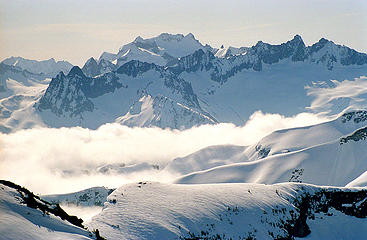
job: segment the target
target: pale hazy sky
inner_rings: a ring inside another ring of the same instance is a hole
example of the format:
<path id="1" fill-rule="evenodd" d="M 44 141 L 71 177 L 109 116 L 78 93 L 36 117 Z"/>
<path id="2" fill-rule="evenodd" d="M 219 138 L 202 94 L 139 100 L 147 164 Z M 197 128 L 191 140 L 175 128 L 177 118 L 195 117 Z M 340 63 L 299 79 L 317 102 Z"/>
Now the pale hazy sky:
<path id="1" fill-rule="evenodd" d="M 82 65 L 90 56 L 99 57 L 103 51 L 116 52 L 119 47 L 134 40 L 138 35 L 147 38 L 155 36 L 163 32 L 186 34 L 192 32 L 199 41 L 217 47 L 223 44 L 237 47 L 254 45 L 259 40 L 275 44 L 287 41 L 297 34 L 301 34 L 307 46 L 324 37 L 337 43 L 349 46 L 359 51 L 367 52 L 367 0 L 303 0 L 282 0 L 252 1 L 248 0 L 232 1 L 213 1 L 191 0 L 184 1 L 162 0 L 131 0 L 127 1 L 107 0 L 100 1 L 94 0 L 47 0 L 0 0 L 0 60 L 12 56 L 21 56 L 31 59 L 43 60 L 53 57 L 57 60 L 67 60 L 74 64 Z"/>

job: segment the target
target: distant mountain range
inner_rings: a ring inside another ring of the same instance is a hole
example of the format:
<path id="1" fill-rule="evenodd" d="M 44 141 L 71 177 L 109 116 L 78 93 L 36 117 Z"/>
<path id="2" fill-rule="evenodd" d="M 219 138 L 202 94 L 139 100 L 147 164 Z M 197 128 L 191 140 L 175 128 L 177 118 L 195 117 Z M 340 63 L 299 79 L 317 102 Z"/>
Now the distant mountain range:
<path id="1" fill-rule="evenodd" d="M 0 69 L 0 117 L 0 128 L 5 132 L 30 127 L 36 125 L 58 127 L 65 126 L 81 126 L 95 129 L 106 122 L 116 122 L 130 126 L 153 126 L 181 129 L 203 124 L 213 124 L 221 122 L 229 122 L 239 125 L 243 124 L 254 111 L 259 110 L 272 113 L 278 113 L 289 116 L 305 111 L 312 101 L 305 87 L 322 83 L 324 87 L 334 87 L 334 80 L 350 80 L 365 75 L 367 71 L 367 54 L 358 52 L 345 46 L 340 46 L 324 38 L 310 46 L 306 46 L 299 34 L 288 42 L 278 45 L 273 45 L 259 41 L 255 46 L 237 48 L 231 47 L 218 49 L 200 43 L 192 34 L 185 35 L 164 33 L 156 37 L 148 39 L 137 37 L 133 42 L 123 46 L 116 54 L 104 52 L 98 60 L 90 58 L 81 69 L 66 62 L 56 62 L 52 59 L 40 62 L 13 57 L 2 61 Z M 335 114 L 349 107 L 348 102 L 331 109 L 329 114 Z"/>
<path id="2" fill-rule="evenodd" d="M 44 75 L 49 77 L 53 77 L 54 76 L 61 71 L 65 72 L 69 72 L 70 70 L 73 66 L 72 64 L 66 61 L 57 61 L 57 62 L 52 58 L 48 60 L 41 61 L 31 60 L 20 57 L 11 57 L 2 61 L 3 64 L 15 67 L 22 70 L 25 70 L 32 73 Z"/>

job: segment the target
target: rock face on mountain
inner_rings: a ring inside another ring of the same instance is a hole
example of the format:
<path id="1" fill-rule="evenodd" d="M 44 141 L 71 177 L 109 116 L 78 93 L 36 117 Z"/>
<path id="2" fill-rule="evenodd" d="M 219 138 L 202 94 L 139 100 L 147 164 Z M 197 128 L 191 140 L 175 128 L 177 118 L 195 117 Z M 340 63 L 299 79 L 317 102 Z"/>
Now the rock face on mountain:
<path id="1" fill-rule="evenodd" d="M 55 77 L 39 102 L 38 107 L 39 110 L 49 109 L 58 116 L 65 115 L 67 112 L 71 118 L 72 117 L 86 111 L 93 111 L 93 103 L 86 97 L 85 91 L 87 79 L 79 67 L 73 67 L 67 76 L 66 76 L 61 72 Z"/>
<path id="2" fill-rule="evenodd" d="M 126 99 L 126 105 L 117 106 L 113 111 L 113 115 L 109 120 L 125 124 L 131 126 L 154 126 L 174 128 L 188 128 L 196 125 L 217 123 L 217 121 L 207 113 L 201 109 L 197 97 L 193 91 L 191 84 L 164 68 L 151 63 L 140 62 L 135 60 L 127 63 L 122 66 L 115 71 L 100 75 L 94 78 L 85 76 L 82 70 L 78 67 L 73 67 L 67 76 L 61 73 L 55 78 L 51 82 L 45 93 L 36 105 L 37 109 L 42 112 L 48 110 L 60 117 L 67 117 L 71 118 L 80 117 L 86 112 L 92 112 L 97 109 L 103 109 L 97 106 L 92 102 L 99 97 L 108 94 L 113 94 L 119 91 L 133 91 L 134 98 Z M 141 86 L 136 86 L 136 82 L 138 78 L 143 78 Z M 154 81 L 150 81 L 149 75 L 154 74 Z M 148 94 L 154 94 L 153 98 Z M 123 100 L 123 95 L 119 101 Z M 140 97 L 135 100 L 135 96 Z M 165 93 L 164 97 L 161 93 Z"/>
<path id="3" fill-rule="evenodd" d="M 279 45 L 273 45 L 259 41 L 255 46 L 238 48 L 231 47 L 215 49 L 207 45 L 202 45 L 192 34 L 184 35 L 162 34 L 151 39 L 136 38 L 132 43 L 122 46 L 117 54 L 103 53 L 99 59 L 90 58 L 81 69 L 77 67 L 72 68 L 68 74 L 60 73 L 52 79 L 47 89 L 33 105 L 37 110 L 34 114 L 39 114 L 44 124 L 57 127 L 66 126 L 81 126 L 95 129 L 106 122 L 117 122 L 133 126 L 152 126 L 176 128 L 186 128 L 197 125 L 221 122 L 229 122 L 239 125 L 244 124 L 251 114 L 258 110 L 286 115 L 295 115 L 311 105 L 313 95 L 308 94 L 310 86 L 317 85 L 331 87 L 335 86 L 335 81 L 351 80 L 364 75 L 367 70 L 367 55 L 324 39 L 310 46 L 306 46 L 299 35 L 288 41 Z M 7 88 L 7 81 L 12 76 L 0 77 L 0 89 L 3 93 Z M 339 113 L 349 105 L 341 104 L 330 110 L 334 114 Z M 139 112 L 129 110 L 138 108 L 144 100 L 146 107 Z M 4 70 L 7 66 L 18 70 L 15 66 L 3 65 Z M 12 124 L 23 121 L 18 117 Z M 5 124 L 5 128 L 13 128 Z M 9 64 L 14 62 L 7 60 Z"/>
<path id="4" fill-rule="evenodd" d="M 101 74 L 105 73 L 110 72 L 116 69 L 116 65 L 115 65 L 109 61 L 104 59 L 101 59 L 97 64 L 97 61 L 92 57 L 85 63 L 82 69 L 83 73 L 87 76 L 90 77 L 94 77 Z"/>

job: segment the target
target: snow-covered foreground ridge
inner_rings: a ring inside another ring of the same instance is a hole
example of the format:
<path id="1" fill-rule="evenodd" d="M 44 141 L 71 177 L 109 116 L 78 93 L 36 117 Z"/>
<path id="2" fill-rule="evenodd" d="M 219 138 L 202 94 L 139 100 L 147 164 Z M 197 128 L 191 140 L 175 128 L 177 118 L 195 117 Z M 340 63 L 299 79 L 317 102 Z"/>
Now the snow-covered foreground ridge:
<path id="1" fill-rule="evenodd" d="M 309 239 L 364 239 L 367 233 L 367 189 L 363 188 L 356 189 L 321 187 L 311 185 L 290 183 L 273 185 L 251 184 L 180 185 L 149 182 L 143 182 L 122 186 L 110 194 L 102 212 L 94 217 L 87 225 L 91 227 L 100 229 L 101 234 L 108 239 L 297 239 L 305 237 Z"/>
<path id="2" fill-rule="evenodd" d="M 83 220 L 75 216 L 68 215 L 58 204 L 52 204 L 35 195 L 25 188 L 8 181 L 0 180 L 0 239 L 4 240 L 41 239 L 101 239 L 97 230 L 95 233 L 90 232 L 83 224 Z"/>
<path id="3" fill-rule="evenodd" d="M 326 187 L 297 183 L 287 183 L 271 185 L 257 184 L 208 184 L 202 185 L 166 184 L 155 182 L 140 182 L 122 186 L 111 193 L 107 198 L 102 211 L 84 224 L 90 229 L 99 229 L 98 233 L 107 239 L 243 239 L 364 239 L 367 233 L 367 188 L 348 188 Z M 82 228 L 73 225 L 54 215 L 55 207 L 30 193 L 25 189 L 6 181 L 2 181 L 0 185 L 0 207 L 1 211 L 0 220 L 0 239 L 97 239 L 95 235 Z M 71 217 L 60 209 L 55 212 L 61 212 L 64 217 Z"/>

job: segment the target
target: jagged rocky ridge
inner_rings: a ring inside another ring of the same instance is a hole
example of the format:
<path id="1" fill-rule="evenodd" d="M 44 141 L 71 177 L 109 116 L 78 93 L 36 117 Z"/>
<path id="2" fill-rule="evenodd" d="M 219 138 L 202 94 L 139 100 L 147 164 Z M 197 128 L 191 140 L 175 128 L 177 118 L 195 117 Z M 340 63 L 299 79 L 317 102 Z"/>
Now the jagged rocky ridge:
<path id="1" fill-rule="evenodd" d="M 153 126 L 157 121 L 161 121 L 162 108 L 171 110 L 179 108 L 181 113 L 188 115 L 192 119 L 186 127 L 190 127 L 196 124 L 218 122 L 208 114 L 202 110 L 196 96 L 193 91 L 190 83 L 189 83 L 165 68 L 151 63 L 146 63 L 133 60 L 123 65 L 115 71 L 106 73 L 93 78 L 85 76 L 81 69 L 76 66 L 72 68 L 68 75 L 65 76 L 62 72 L 55 77 L 51 82 L 45 93 L 35 106 L 41 111 L 49 109 L 58 116 L 66 116 L 73 117 L 78 116 L 87 111 L 92 112 L 94 108 L 93 102 L 90 100 L 108 93 L 112 93 L 121 88 L 128 88 L 128 84 L 124 84 L 124 77 L 135 78 L 144 74 L 149 71 L 153 71 L 158 73 L 159 79 L 163 82 L 163 86 L 169 90 L 176 99 L 170 98 L 163 96 L 159 97 L 155 96 L 155 100 L 153 105 L 155 112 L 160 111 L 155 116 L 155 120 L 151 122 Z M 172 123 L 168 123 L 167 127 L 179 128 L 186 125 Z M 178 121 L 182 115 L 176 111 L 174 118 Z M 149 94 L 146 90 L 142 89 L 140 96 Z M 132 104 L 131 108 L 134 108 Z"/>
<path id="2" fill-rule="evenodd" d="M 87 76 L 90 77 L 94 77 L 101 74 L 106 73 L 111 71 L 116 70 L 116 65 L 115 65 L 109 61 L 102 59 L 97 63 L 97 62 L 92 56 L 91 58 L 87 60 L 82 69 L 83 73 Z"/>
<path id="3" fill-rule="evenodd" d="M 293 62 L 307 61 L 318 64 L 323 64 L 331 71 L 336 64 L 348 66 L 349 65 L 360 65 L 367 64 L 367 55 L 356 51 L 347 47 L 334 44 L 333 42 L 323 38 L 318 42 L 312 45 L 307 47 L 300 36 L 296 35 L 293 39 L 285 43 L 278 45 L 273 45 L 260 41 L 254 46 L 246 49 L 245 53 L 233 55 L 228 53 L 225 58 L 215 56 L 217 49 L 209 48 L 200 48 L 193 53 L 189 55 L 176 59 L 176 63 L 169 69 L 176 74 L 180 74 L 183 72 L 195 72 L 199 70 L 211 71 L 211 79 L 220 82 L 225 82 L 228 78 L 245 69 L 251 69 L 257 71 L 261 71 L 264 64 L 272 64 L 277 63 L 285 59 L 289 59 Z M 85 66 L 91 64 L 94 66 L 95 70 L 99 73 L 98 69 L 97 62 L 88 60 Z M 101 58 L 101 61 L 106 59 Z"/>
<path id="4" fill-rule="evenodd" d="M 197 125 L 221 122 L 229 122 L 242 125 L 253 112 L 260 109 L 265 112 L 276 112 L 286 115 L 293 115 L 309 105 L 310 99 L 306 97 L 305 87 L 319 80 L 331 85 L 330 79 L 340 76 L 339 80 L 350 79 L 361 76 L 367 66 L 367 55 L 324 39 L 310 46 L 306 46 L 300 36 L 296 35 L 291 41 L 278 45 L 272 45 L 261 41 L 251 48 L 235 48 L 231 47 L 218 49 L 203 45 L 190 34 L 186 36 L 180 35 L 161 34 L 157 37 L 149 39 L 138 38 L 133 42 L 122 47 L 118 54 L 105 53 L 97 60 L 91 57 L 81 69 L 74 66 L 67 75 L 63 72 L 54 77 L 43 95 L 34 105 L 44 124 L 58 127 L 79 125 L 90 128 L 96 128 L 107 122 L 117 122 L 133 126 L 152 126 L 176 128 L 187 128 Z M 136 112 L 132 115 L 130 111 L 140 104 L 144 96 L 150 96 L 156 103 L 150 113 Z M 8 132 L 23 119 L 4 120 L 3 127 Z M 260 98 L 261 93 L 267 95 L 270 105 Z M 288 99 L 287 108 L 283 107 L 285 94 Z M 7 88 L 5 79 L 0 86 L 1 90 Z M 284 66 L 284 73 L 280 75 L 279 66 Z M 102 99 L 107 99 L 105 105 L 101 104 Z M 186 120 L 180 121 L 184 115 Z"/>

